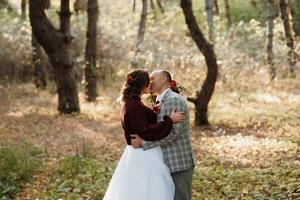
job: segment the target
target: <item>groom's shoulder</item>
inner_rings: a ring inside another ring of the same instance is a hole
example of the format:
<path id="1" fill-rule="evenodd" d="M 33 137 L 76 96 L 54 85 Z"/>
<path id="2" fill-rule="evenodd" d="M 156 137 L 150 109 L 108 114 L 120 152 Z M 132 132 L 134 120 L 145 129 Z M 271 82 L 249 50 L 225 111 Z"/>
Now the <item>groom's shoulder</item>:
<path id="1" fill-rule="evenodd" d="M 185 103 L 185 98 L 181 95 L 172 91 L 171 95 L 169 95 L 167 99 L 166 100 L 166 101 L 175 102 L 179 102 L 185 104 L 186 102 Z"/>

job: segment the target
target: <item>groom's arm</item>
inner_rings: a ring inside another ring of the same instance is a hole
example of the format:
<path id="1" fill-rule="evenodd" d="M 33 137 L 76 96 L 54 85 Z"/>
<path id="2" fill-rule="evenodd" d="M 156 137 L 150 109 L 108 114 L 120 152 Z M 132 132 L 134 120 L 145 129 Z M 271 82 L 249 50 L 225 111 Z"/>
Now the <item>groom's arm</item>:
<path id="1" fill-rule="evenodd" d="M 147 141 L 143 140 L 142 143 L 142 148 L 145 150 L 150 149 L 156 146 L 161 145 L 161 146 L 170 144 L 174 142 L 182 132 L 182 122 L 180 123 L 173 124 L 173 126 L 170 133 L 166 138 L 156 141 Z M 176 112 L 184 112 L 186 116 L 186 109 L 185 104 L 180 98 L 176 97 L 175 98 L 171 98 L 166 101 L 164 105 L 168 116 L 172 112 L 173 108 L 176 108 Z"/>

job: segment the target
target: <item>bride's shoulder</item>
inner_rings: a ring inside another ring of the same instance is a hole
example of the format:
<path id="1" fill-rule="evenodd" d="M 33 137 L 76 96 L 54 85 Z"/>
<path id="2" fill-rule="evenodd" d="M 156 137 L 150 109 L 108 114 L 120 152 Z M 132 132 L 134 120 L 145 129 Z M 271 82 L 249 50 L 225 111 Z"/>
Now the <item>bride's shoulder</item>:
<path id="1" fill-rule="evenodd" d="M 132 100 L 133 101 L 129 101 L 124 104 L 124 108 L 127 110 L 131 110 L 132 111 L 137 110 L 144 109 L 145 105 L 141 102 L 140 101 Z"/>

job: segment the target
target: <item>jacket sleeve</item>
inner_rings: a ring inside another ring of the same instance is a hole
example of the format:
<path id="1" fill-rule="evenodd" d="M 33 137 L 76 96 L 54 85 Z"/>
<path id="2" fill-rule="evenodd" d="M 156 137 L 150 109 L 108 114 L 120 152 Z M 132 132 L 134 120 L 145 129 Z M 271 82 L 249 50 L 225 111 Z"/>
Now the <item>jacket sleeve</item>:
<path id="1" fill-rule="evenodd" d="M 132 109 L 127 111 L 126 116 L 129 121 L 129 123 L 132 128 L 134 133 L 138 134 L 142 139 L 150 141 L 154 141 L 162 139 L 166 137 L 170 132 L 172 128 L 173 124 L 171 119 L 169 116 L 165 116 L 163 121 L 160 122 L 155 124 L 150 124 L 150 123 L 147 116 L 143 111 L 143 110 L 138 109 L 132 110 Z"/>
<path id="2" fill-rule="evenodd" d="M 161 146 L 166 145 L 172 144 L 181 134 L 182 132 L 182 123 L 184 122 L 173 124 L 172 129 L 170 133 L 166 138 L 156 141 L 148 141 L 143 140 L 142 145 L 143 149 L 145 150 L 150 149 L 156 146 L 161 145 Z M 186 116 L 186 109 L 185 104 L 181 99 L 177 98 L 171 98 L 165 102 L 164 108 L 169 116 L 170 112 L 171 113 L 174 107 L 176 108 L 176 112 L 184 112 Z"/>

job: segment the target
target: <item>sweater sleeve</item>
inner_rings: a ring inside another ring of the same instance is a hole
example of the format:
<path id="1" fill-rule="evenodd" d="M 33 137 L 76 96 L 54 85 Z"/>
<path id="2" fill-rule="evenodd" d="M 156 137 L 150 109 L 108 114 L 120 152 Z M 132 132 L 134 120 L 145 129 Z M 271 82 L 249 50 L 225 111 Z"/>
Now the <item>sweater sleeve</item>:
<path id="1" fill-rule="evenodd" d="M 133 110 L 128 110 L 126 114 L 129 121 L 129 123 L 132 128 L 134 132 L 133 134 L 137 134 L 138 135 L 143 139 L 149 141 L 154 141 L 162 139 L 168 136 L 172 128 L 173 124 L 173 123 L 170 117 L 166 115 L 164 118 L 164 120 L 160 122 L 155 124 L 151 124 L 145 112 L 144 113 L 142 109 L 137 109 Z"/>

